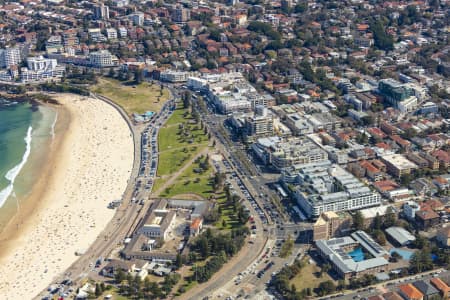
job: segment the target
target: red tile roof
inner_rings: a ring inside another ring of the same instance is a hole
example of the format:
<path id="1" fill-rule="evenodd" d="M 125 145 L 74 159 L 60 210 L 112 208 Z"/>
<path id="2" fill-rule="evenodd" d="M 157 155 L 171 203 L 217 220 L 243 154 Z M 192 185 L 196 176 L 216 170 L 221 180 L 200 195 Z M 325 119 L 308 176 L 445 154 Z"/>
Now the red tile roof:
<path id="1" fill-rule="evenodd" d="M 416 288 L 411 284 L 405 284 L 400 286 L 399 287 L 400 291 L 408 298 L 406 299 L 417 300 L 423 299 L 423 297 L 424 295 Z"/>
<path id="2" fill-rule="evenodd" d="M 431 285 L 432 284 L 440 291 L 444 294 L 446 294 L 450 292 L 450 287 L 444 282 L 439 278 L 432 278 L 430 281 Z"/>

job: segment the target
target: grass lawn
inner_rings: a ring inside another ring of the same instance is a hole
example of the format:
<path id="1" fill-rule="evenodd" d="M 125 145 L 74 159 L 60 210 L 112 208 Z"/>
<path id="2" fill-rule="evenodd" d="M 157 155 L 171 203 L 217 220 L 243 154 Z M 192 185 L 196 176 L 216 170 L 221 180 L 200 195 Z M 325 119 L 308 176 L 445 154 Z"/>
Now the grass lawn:
<path id="1" fill-rule="evenodd" d="M 158 146 L 158 150 L 161 152 L 172 149 L 177 148 L 184 148 L 192 145 L 207 144 L 208 142 L 208 137 L 204 134 L 204 130 L 200 129 L 200 125 L 190 124 L 186 125 L 188 129 L 183 133 L 182 129 L 179 128 L 179 125 L 184 121 L 168 125 L 167 124 L 159 130 Z M 188 122 L 188 119 L 183 122 Z"/>
<path id="2" fill-rule="evenodd" d="M 300 273 L 291 280 L 289 284 L 294 284 L 297 290 L 300 291 L 304 289 L 309 288 L 313 291 L 313 295 L 315 296 L 314 289 L 318 287 L 320 283 L 324 282 L 328 280 L 332 280 L 333 281 L 331 277 L 327 274 L 323 273 L 321 277 L 319 277 L 320 268 L 316 265 L 312 264 L 309 264 L 308 260 L 305 260 L 305 266 L 301 269 Z"/>
<path id="3" fill-rule="evenodd" d="M 177 105 L 178 105 L 177 108 L 170 117 L 165 124 L 165 126 L 177 125 L 192 119 L 188 115 L 186 119 L 184 116 L 184 114 L 185 114 L 187 110 L 181 107 L 184 105 L 180 102 L 178 102 Z"/>
<path id="4" fill-rule="evenodd" d="M 163 152 L 159 154 L 159 159 L 158 164 L 157 175 L 160 176 L 168 175 L 172 174 L 178 170 L 198 152 L 198 148 L 195 146 L 186 147 L 187 152 L 184 152 L 179 148 L 168 151 Z"/>
<path id="5" fill-rule="evenodd" d="M 208 146 L 208 137 L 201 128 L 200 124 L 195 124 L 187 109 L 178 107 L 163 127 L 160 128 L 158 136 L 159 164 L 158 162 L 157 176 L 161 176 L 155 182 L 153 190 L 157 191 L 172 175 L 185 166 L 188 161 Z M 167 197 L 185 193 L 196 193 L 203 197 L 210 193 L 209 180 L 209 174 L 197 174 L 193 172 L 193 167 L 191 167 L 179 175 L 180 179 L 173 184 L 169 192 L 164 192 L 162 196 Z"/>
<path id="6" fill-rule="evenodd" d="M 151 84 L 147 82 L 144 82 L 138 85 L 123 83 L 117 80 L 108 78 L 100 78 L 97 84 L 90 89 L 94 92 L 109 98 L 119 105 L 130 115 L 133 113 L 141 114 L 147 111 L 159 112 L 163 104 L 169 99 L 169 93 L 167 89 L 163 89 L 162 96 L 160 92 L 160 86 L 156 84 Z"/>
<path id="7" fill-rule="evenodd" d="M 198 164 L 192 164 L 179 176 L 174 184 L 170 186 L 168 192 L 164 191 L 160 196 L 167 197 L 171 197 L 180 194 L 185 194 L 192 193 L 207 198 L 214 193 L 210 181 L 212 176 L 211 171 L 212 166 L 209 170 L 205 171 L 201 174 L 194 171 L 198 166 Z"/>
<path id="8" fill-rule="evenodd" d="M 191 267 L 189 266 L 184 266 L 181 272 L 182 277 L 176 288 L 175 292 L 175 296 L 179 297 L 180 296 L 198 284 L 198 282 L 194 280 L 190 282 L 185 279 L 191 276 L 192 276 L 193 272 Z"/>

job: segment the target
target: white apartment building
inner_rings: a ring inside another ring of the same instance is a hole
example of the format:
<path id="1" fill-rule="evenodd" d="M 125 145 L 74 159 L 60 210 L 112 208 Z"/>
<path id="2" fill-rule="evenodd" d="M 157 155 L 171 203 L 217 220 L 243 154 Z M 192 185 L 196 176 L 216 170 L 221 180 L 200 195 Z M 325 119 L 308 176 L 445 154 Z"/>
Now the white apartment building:
<path id="1" fill-rule="evenodd" d="M 91 52 L 89 55 L 89 61 L 91 65 L 91 66 L 96 67 L 101 67 L 99 68 L 114 66 L 117 62 L 117 58 L 110 53 L 109 51 L 105 50 L 99 50 L 101 51 Z"/>
<path id="2" fill-rule="evenodd" d="M 101 29 L 99 28 L 91 28 L 89 29 L 88 30 L 88 34 L 91 39 L 95 42 L 102 42 L 106 41 L 106 37 L 101 33 Z"/>
<path id="3" fill-rule="evenodd" d="M 267 108 L 263 106 L 258 106 L 255 108 L 255 112 L 254 116 L 250 116 L 245 119 L 245 132 L 247 136 L 268 136 L 274 134 L 274 118 L 272 114 L 268 112 Z"/>
<path id="4" fill-rule="evenodd" d="M 119 27 L 118 30 L 120 38 L 126 38 L 128 33 L 127 28 L 123 27 Z"/>
<path id="5" fill-rule="evenodd" d="M 0 52 L 0 66 L 3 67 L 10 68 L 11 66 L 18 65 L 21 63 L 22 59 L 21 55 L 21 51 L 19 47 L 14 47 L 12 48 L 1 49 Z"/>
<path id="6" fill-rule="evenodd" d="M 252 149 L 259 158 L 267 164 L 271 164 L 280 171 L 296 165 L 320 162 L 327 160 L 328 156 L 327 153 L 308 138 L 304 137 L 298 137 L 283 139 L 276 137 L 271 137 L 267 138 L 261 138 L 257 140 L 257 142 L 252 145 Z"/>
<path id="7" fill-rule="evenodd" d="M 20 80 L 23 82 L 42 81 L 51 79 L 60 78 L 63 76 L 65 69 L 63 66 L 58 66 L 56 59 L 48 59 L 41 57 L 29 57 L 27 60 L 27 64 L 28 68 L 21 68 L 20 76 Z"/>
<path id="8" fill-rule="evenodd" d="M 116 7 L 124 7 L 128 5 L 129 5 L 129 0 L 114 0 L 112 1 Z"/>
<path id="9" fill-rule="evenodd" d="M 118 36 L 117 31 L 115 28 L 107 28 L 106 31 L 107 37 L 109 40 L 112 39 L 117 39 Z"/>
<path id="10" fill-rule="evenodd" d="M 163 81 L 174 83 L 176 83 L 187 82 L 188 78 L 193 75 L 192 74 L 191 72 L 178 71 L 168 70 L 160 73 L 160 80 Z"/>
<path id="11" fill-rule="evenodd" d="M 0 70 L 0 81 L 12 81 L 13 79 L 13 77 L 10 70 Z"/>
<path id="12" fill-rule="evenodd" d="M 381 205 L 381 197 L 379 193 L 373 191 L 349 172 L 337 165 L 333 164 L 329 161 L 324 161 L 307 164 L 298 165 L 292 170 L 283 171 L 282 180 L 286 183 L 294 184 L 294 196 L 298 204 L 309 218 L 318 218 L 323 212 L 332 211 L 336 212 L 354 210 Z"/>

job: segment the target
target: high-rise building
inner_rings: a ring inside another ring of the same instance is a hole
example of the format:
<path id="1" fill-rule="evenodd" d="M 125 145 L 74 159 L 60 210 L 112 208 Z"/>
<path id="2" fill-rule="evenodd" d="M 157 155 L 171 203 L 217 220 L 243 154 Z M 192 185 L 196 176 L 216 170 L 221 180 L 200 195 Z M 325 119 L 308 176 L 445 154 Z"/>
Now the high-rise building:
<path id="1" fill-rule="evenodd" d="M 190 20 L 190 10 L 185 8 L 181 6 L 177 6 L 173 12 L 172 15 L 172 19 L 173 21 L 178 23 L 182 23 L 186 22 Z"/>
<path id="2" fill-rule="evenodd" d="M 15 65 L 19 65 L 22 59 L 21 54 L 21 49 L 17 47 L 13 47 L 13 48 L 0 49 L 0 66 L 3 67 L 10 68 L 10 67 Z"/>
<path id="3" fill-rule="evenodd" d="M 94 6 L 94 18 L 98 20 L 108 20 L 109 18 L 109 7 L 103 4 L 99 4 L 101 5 Z"/>
<path id="4" fill-rule="evenodd" d="M 135 26 L 142 26 L 144 23 L 144 13 L 140 12 L 136 12 L 128 16 L 131 21 L 132 21 Z"/>
<path id="5" fill-rule="evenodd" d="M 267 108 L 263 106 L 256 106 L 255 113 L 254 117 L 249 117 L 245 119 L 246 135 L 249 136 L 257 136 L 257 137 L 273 135 L 274 133 L 274 129 L 273 122 L 274 124 L 273 115 L 269 113 Z"/>

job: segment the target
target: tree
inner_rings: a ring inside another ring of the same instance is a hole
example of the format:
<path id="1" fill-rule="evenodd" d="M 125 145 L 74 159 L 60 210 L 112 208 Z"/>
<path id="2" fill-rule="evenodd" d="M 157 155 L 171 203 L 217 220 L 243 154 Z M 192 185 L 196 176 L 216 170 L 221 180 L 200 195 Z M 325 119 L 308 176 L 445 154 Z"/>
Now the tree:
<path id="1" fill-rule="evenodd" d="M 373 225 L 374 223 L 373 228 L 376 230 L 380 230 L 382 225 L 382 221 L 380 216 L 378 212 L 374 218 Z"/>
<path id="2" fill-rule="evenodd" d="M 135 84 L 140 84 L 143 80 L 143 70 L 142 70 L 138 68 L 137 68 L 134 73 L 134 78 Z"/>
<path id="3" fill-rule="evenodd" d="M 126 276 L 123 270 L 121 269 L 120 269 L 116 272 L 115 277 L 115 282 L 119 284 L 125 280 Z"/>
<path id="4" fill-rule="evenodd" d="M 364 219 L 361 212 L 358 210 L 353 214 L 352 219 L 353 217 L 353 226 L 355 230 L 364 230 Z"/>
<path id="5" fill-rule="evenodd" d="M 114 78 L 115 74 L 115 72 L 113 68 L 110 68 L 108 73 L 108 77 L 113 78 Z"/>
<path id="6" fill-rule="evenodd" d="M 191 99 L 192 95 L 190 91 L 186 91 L 182 94 L 183 108 L 185 108 L 186 109 L 190 107 L 191 103 Z"/>
<path id="7" fill-rule="evenodd" d="M 102 294 L 102 292 L 99 284 L 97 282 L 95 285 L 95 296 L 98 297 Z"/>
<path id="8" fill-rule="evenodd" d="M 386 31 L 385 26 L 382 21 L 380 19 L 376 20 L 372 20 L 370 23 L 370 30 L 372 31 L 374 39 L 375 46 L 380 49 L 383 50 L 389 51 L 394 49 L 393 45 L 394 43 L 393 37 L 387 34 Z"/>
<path id="9" fill-rule="evenodd" d="M 396 222 L 396 214 L 393 208 L 389 206 L 386 212 L 385 219 L 383 223 L 383 228 L 388 228 L 394 226 Z"/>
<path id="10" fill-rule="evenodd" d="M 345 280 L 339 279 L 341 280 L 338 280 L 337 290 L 344 290 L 346 286 Z"/>
<path id="11" fill-rule="evenodd" d="M 408 186 L 412 180 L 413 178 L 411 174 L 403 174 L 400 179 L 401 184 L 405 186 Z"/>
<path id="12" fill-rule="evenodd" d="M 331 265 L 327 263 L 323 265 L 321 269 L 321 277 L 324 274 L 328 273 L 331 269 Z"/>
<path id="13" fill-rule="evenodd" d="M 183 263 L 183 259 L 181 255 L 181 254 L 178 253 L 176 258 L 175 265 L 177 269 L 181 268 L 181 267 Z"/>
<path id="14" fill-rule="evenodd" d="M 362 123 L 366 126 L 370 126 L 374 124 L 374 120 L 375 121 L 373 116 L 369 115 L 368 116 L 362 117 L 361 122 L 362 120 Z"/>
<path id="15" fill-rule="evenodd" d="M 433 268 L 433 263 L 431 258 L 431 254 L 428 248 L 425 248 L 420 251 L 416 251 L 411 258 L 410 263 L 410 271 L 413 273 L 420 273 L 429 270 Z"/>
<path id="16" fill-rule="evenodd" d="M 400 259 L 402 258 L 400 254 L 394 251 L 394 252 L 391 253 L 391 258 L 392 262 L 396 262 Z"/>
<path id="17" fill-rule="evenodd" d="M 384 233 L 380 230 L 376 230 L 374 231 L 375 239 L 379 244 L 383 246 L 386 245 L 386 238 Z"/>
<path id="18" fill-rule="evenodd" d="M 334 284 L 331 280 L 326 280 L 328 281 L 322 282 L 320 283 L 317 289 L 319 291 L 317 292 L 319 296 L 323 296 L 334 292 L 336 290 L 336 286 Z"/>

